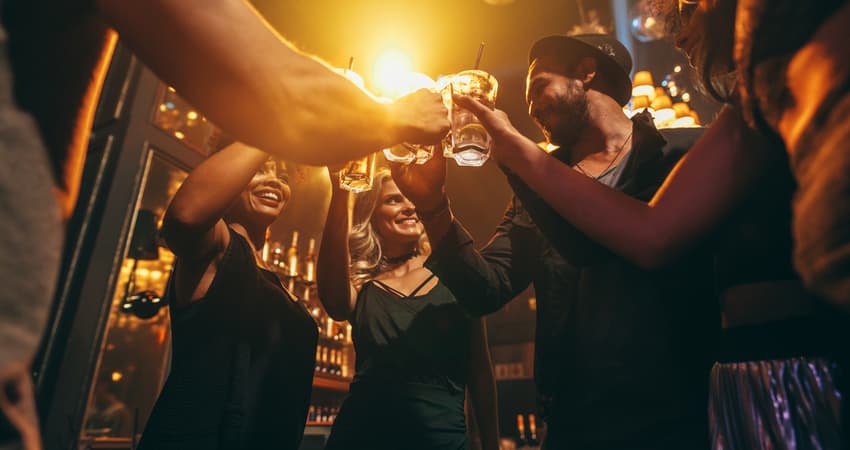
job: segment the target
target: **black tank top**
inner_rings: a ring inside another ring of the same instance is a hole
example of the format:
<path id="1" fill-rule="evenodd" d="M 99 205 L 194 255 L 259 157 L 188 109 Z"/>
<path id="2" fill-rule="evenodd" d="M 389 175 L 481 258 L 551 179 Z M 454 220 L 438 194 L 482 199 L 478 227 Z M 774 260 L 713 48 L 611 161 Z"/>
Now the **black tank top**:
<path id="1" fill-rule="evenodd" d="M 422 288 L 432 279 L 433 275 L 408 296 L 376 280 L 365 283 L 358 296 L 352 321 L 354 342 L 356 354 L 356 371 L 354 382 L 373 381 L 411 382 L 443 385 L 463 393 L 468 379 L 470 354 L 470 319 L 461 309 L 454 296 L 442 282 L 438 282 L 432 290 L 423 295 L 418 295 Z"/>
<path id="2" fill-rule="evenodd" d="M 311 390 L 317 335 L 316 324 L 302 304 L 295 302 L 274 274 L 257 267 L 250 245 L 242 236 L 230 229 L 231 240 L 207 294 L 201 299 L 185 307 L 170 309 L 173 338 L 171 371 L 146 427 L 139 449 L 171 449 L 297 449 L 303 434 Z"/>
<path id="3" fill-rule="evenodd" d="M 418 295 L 433 277 L 432 275 L 410 294 L 401 293 L 376 280 L 368 282 L 360 290 L 351 322 L 356 353 L 356 374 L 349 393 L 337 417 L 325 448 L 329 450 L 395 450 L 401 448 L 413 450 L 452 449 L 466 450 L 467 442 L 464 414 L 464 397 L 469 371 L 470 349 L 470 319 L 461 310 L 451 292 L 440 282 L 426 294 Z M 375 423 L 381 424 L 381 433 L 374 433 Z"/>

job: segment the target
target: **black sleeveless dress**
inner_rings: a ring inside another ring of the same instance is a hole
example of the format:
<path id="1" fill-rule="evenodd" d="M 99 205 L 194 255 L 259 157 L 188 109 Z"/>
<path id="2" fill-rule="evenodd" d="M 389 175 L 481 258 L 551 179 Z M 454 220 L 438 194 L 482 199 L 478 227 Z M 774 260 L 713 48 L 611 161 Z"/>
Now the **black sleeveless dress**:
<path id="1" fill-rule="evenodd" d="M 433 274 L 411 294 L 405 295 L 378 281 L 367 282 L 360 291 L 351 322 L 356 353 L 356 373 L 348 395 L 333 426 L 326 450 L 352 449 L 461 450 L 468 448 L 464 412 L 465 389 L 469 375 L 471 319 L 461 310 L 450 290 L 440 282 L 427 294 L 417 295 L 434 276 Z"/>
<path id="2" fill-rule="evenodd" d="M 303 435 L 310 395 L 318 334 L 316 324 L 302 304 L 295 302 L 274 274 L 257 267 L 250 245 L 243 237 L 230 229 L 231 240 L 212 283 L 205 297 L 185 307 L 170 309 L 173 338 L 171 371 L 145 429 L 139 448 L 143 450 L 186 449 L 224 450 L 249 449 L 296 450 Z"/>

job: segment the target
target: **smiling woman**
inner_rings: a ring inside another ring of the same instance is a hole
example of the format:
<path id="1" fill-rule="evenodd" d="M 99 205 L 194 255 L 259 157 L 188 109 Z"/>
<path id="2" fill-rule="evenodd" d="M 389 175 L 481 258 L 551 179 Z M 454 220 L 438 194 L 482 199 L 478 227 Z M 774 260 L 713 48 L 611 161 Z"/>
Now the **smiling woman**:
<path id="1" fill-rule="evenodd" d="M 204 161 L 188 177 L 176 194 L 165 216 L 162 232 L 164 238 L 177 257 L 169 290 L 173 339 L 171 371 L 147 425 L 139 449 L 229 448 L 265 448 L 296 449 L 302 437 L 310 395 L 317 337 L 316 325 L 301 303 L 297 303 L 273 272 L 267 270 L 259 254 L 267 229 L 280 215 L 290 198 L 289 178 L 284 164 L 270 158 L 263 151 L 235 142 Z"/>
<path id="2" fill-rule="evenodd" d="M 333 320 L 350 320 L 356 355 L 356 373 L 349 393 L 334 423 L 326 449 L 409 449 L 467 448 L 464 404 L 467 388 L 479 428 L 485 432 L 481 437 L 484 450 L 498 449 L 495 403 L 495 385 L 482 321 L 470 319 L 460 308 L 454 296 L 424 264 L 430 250 L 422 223 L 413 204 L 399 190 L 387 170 L 375 174 L 371 191 L 358 195 L 352 206 L 350 193 L 334 187 L 318 260 L 318 283 L 319 297 Z M 369 424 L 381 423 L 387 433 L 371 434 Z"/>

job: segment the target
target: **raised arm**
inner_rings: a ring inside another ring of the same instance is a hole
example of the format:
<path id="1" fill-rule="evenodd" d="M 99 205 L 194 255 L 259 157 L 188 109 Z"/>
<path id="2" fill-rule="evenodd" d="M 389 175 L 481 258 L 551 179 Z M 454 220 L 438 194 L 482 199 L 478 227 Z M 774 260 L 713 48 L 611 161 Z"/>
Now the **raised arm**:
<path id="1" fill-rule="evenodd" d="M 724 109 L 713 124 L 677 165 L 651 201 L 647 204 L 605 186 L 581 174 L 539 149 L 535 143 L 518 133 L 502 111 L 493 111 L 470 99 L 460 98 L 456 101 L 473 108 L 484 121 L 497 143 L 493 151 L 499 161 L 515 173 L 565 219 L 596 241 L 644 268 L 653 268 L 667 264 L 708 234 L 757 183 L 777 150 L 774 145 L 748 128 L 737 110 L 730 108 Z"/>
<path id="2" fill-rule="evenodd" d="M 323 232 L 317 265 L 317 279 L 318 295 L 325 309 L 332 319 L 339 321 L 349 320 L 354 308 L 357 292 L 350 280 L 350 270 L 351 258 L 348 243 L 348 238 L 352 223 L 351 193 L 340 188 L 336 182 L 337 174 L 329 170 L 332 189 L 332 196 Z"/>
<path id="3" fill-rule="evenodd" d="M 433 250 L 426 264 L 454 294 L 462 306 L 470 313 L 479 316 L 495 312 L 530 285 L 536 254 L 537 242 L 530 227 L 514 226 L 514 219 L 518 213 L 515 203 L 510 206 L 490 241 L 481 251 L 476 250 L 470 235 L 454 217 L 445 194 L 445 158 L 433 158 L 423 165 L 392 165 L 393 177 L 402 193 L 416 205 L 417 214 L 425 226 Z"/>
<path id="4" fill-rule="evenodd" d="M 191 172 L 175 195 L 165 214 L 162 229 L 162 235 L 169 247 L 179 259 L 176 276 L 178 302 L 198 298 L 204 295 L 213 274 L 207 274 L 208 282 L 203 286 L 198 286 L 212 262 L 222 255 L 229 244 L 230 234 L 223 218 L 227 209 L 246 187 L 256 172 L 269 157 L 266 153 L 241 143 L 234 143 L 209 157 Z"/>
<path id="5" fill-rule="evenodd" d="M 299 52 L 274 31 L 245 0 L 97 0 L 100 11 L 117 30 L 121 38 L 152 70 L 210 118 L 240 140 L 288 160 L 319 165 L 350 160 L 401 141 L 429 143 L 438 142 L 448 127 L 447 114 L 439 94 L 422 91 L 392 104 L 382 104 L 317 59 Z"/>
<path id="6" fill-rule="evenodd" d="M 473 321 L 471 328 L 471 348 L 470 377 L 468 389 L 473 411 L 480 435 L 482 450 L 499 450 L 499 439 L 497 389 L 490 354 L 485 323 L 485 318 Z"/>

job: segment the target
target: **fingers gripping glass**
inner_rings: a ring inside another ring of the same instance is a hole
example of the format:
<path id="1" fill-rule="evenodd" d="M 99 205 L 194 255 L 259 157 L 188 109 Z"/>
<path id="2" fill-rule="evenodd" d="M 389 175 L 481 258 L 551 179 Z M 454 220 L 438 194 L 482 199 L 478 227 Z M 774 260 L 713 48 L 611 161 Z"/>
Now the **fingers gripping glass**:
<path id="1" fill-rule="evenodd" d="M 491 108 L 495 105 L 498 88 L 498 82 L 493 76 L 486 72 L 479 70 L 467 70 L 452 76 L 448 84 L 443 91 L 444 98 L 449 106 L 451 126 L 449 137 L 443 144 L 444 157 L 453 158 L 459 166 L 482 166 L 489 157 L 492 140 L 480 120 L 470 111 L 453 103 L 452 96 L 456 94 L 469 96 Z"/>
<path id="2" fill-rule="evenodd" d="M 365 157 L 348 163 L 339 174 L 339 184 L 341 188 L 356 193 L 364 192 L 371 189 L 373 179 L 375 171 L 375 153 Z"/>
<path id="3" fill-rule="evenodd" d="M 385 158 L 389 161 L 404 164 L 416 163 L 417 164 L 423 164 L 431 158 L 435 149 L 435 145 L 425 145 L 406 143 L 401 143 L 385 149 L 383 151 Z M 416 72 L 409 72 L 398 75 L 397 84 L 395 92 L 391 94 L 391 99 L 396 100 L 401 97 L 423 89 L 433 92 L 438 92 L 436 88 L 436 82 L 426 75 Z"/>

